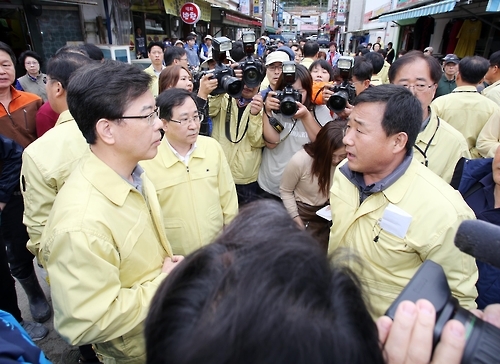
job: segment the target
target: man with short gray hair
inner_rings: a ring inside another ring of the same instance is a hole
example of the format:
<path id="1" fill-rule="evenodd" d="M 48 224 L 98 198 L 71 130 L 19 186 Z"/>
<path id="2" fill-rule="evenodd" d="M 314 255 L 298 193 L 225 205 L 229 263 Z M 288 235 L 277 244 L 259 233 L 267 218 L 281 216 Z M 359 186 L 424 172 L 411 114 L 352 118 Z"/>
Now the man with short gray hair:
<path id="1" fill-rule="evenodd" d="M 450 93 L 457 87 L 456 82 L 456 75 L 458 70 L 458 66 L 460 59 L 454 54 L 447 54 L 443 59 L 443 67 L 444 71 L 438 83 L 438 86 L 436 90 L 435 97 L 436 98 L 440 96 L 445 95 Z"/>
<path id="2" fill-rule="evenodd" d="M 442 96 L 436 99 L 431 103 L 431 107 L 439 117 L 445 120 L 465 137 L 472 158 L 480 158 L 481 156 L 476 148 L 476 141 L 479 134 L 486 123 L 500 108 L 497 104 L 477 92 L 476 85 L 482 80 L 488 69 L 488 61 L 482 57 L 478 56 L 466 57 L 460 61 L 456 78 L 457 86 L 450 94 Z M 497 116 L 496 120 L 500 123 L 500 119 Z"/>

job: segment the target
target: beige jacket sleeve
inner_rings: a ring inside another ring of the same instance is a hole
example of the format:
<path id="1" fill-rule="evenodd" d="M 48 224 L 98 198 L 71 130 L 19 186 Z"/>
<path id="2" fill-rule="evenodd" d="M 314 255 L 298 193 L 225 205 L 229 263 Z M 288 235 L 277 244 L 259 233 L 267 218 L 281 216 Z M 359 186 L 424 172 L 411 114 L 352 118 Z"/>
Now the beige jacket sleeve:
<path id="1" fill-rule="evenodd" d="M 27 244 L 27 248 L 37 257 L 39 262 L 42 262 L 41 256 L 39 256 L 40 242 L 41 236 L 56 197 L 57 191 L 57 187 L 55 182 L 45 180 L 37 165 L 33 160 L 30 155 L 25 152 L 22 157 L 23 161 L 21 171 L 21 191 L 23 196 L 25 208 L 23 218 L 23 222 L 26 227 L 30 239 Z"/>
<path id="2" fill-rule="evenodd" d="M 486 158 L 494 157 L 495 153 L 497 149 L 500 145 L 500 111 L 496 111 L 489 119 L 486 123 L 481 131 L 478 136 L 476 144 L 476 148 L 483 157 Z"/>
<path id="3" fill-rule="evenodd" d="M 229 224 L 238 212 L 238 201 L 235 184 L 232 175 L 230 168 L 225 155 L 220 145 L 217 142 L 217 147 L 219 151 L 220 164 L 220 168 L 218 177 L 219 185 L 219 193 L 221 206 L 223 214 L 224 225 Z"/>

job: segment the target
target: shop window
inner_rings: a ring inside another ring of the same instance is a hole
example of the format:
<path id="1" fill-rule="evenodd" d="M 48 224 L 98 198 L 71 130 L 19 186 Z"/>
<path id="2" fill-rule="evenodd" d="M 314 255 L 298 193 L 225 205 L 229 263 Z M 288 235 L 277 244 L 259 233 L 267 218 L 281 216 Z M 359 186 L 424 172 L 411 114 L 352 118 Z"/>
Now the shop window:
<path id="1" fill-rule="evenodd" d="M 55 54 L 58 49 L 72 42 L 83 42 L 84 40 L 80 23 L 80 18 L 78 8 L 73 7 L 52 9 L 44 6 L 43 13 L 38 19 L 43 44 L 44 58 L 49 59 Z"/>

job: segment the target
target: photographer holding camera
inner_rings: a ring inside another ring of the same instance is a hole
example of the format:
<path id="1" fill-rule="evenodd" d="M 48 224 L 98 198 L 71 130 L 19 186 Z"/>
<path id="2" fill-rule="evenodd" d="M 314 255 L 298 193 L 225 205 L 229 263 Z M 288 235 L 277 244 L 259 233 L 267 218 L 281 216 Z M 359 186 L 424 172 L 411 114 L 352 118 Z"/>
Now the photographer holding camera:
<path id="1" fill-rule="evenodd" d="M 365 57 L 361 56 L 355 58 L 355 63 L 353 68 L 353 72 L 351 82 L 355 89 L 356 95 L 358 95 L 369 87 L 374 87 L 371 84 L 371 80 L 373 73 L 373 67 L 372 63 L 368 61 Z"/>
<path id="2" fill-rule="evenodd" d="M 262 113 L 263 101 L 262 96 L 258 93 L 260 84 L 265 75 L 264 67 L 260 61 L 253 58 L 255 46 L 255 35 L 252 31 L 243 35 L 243 51 L 237 46 L 241 46 L 241 42 L 235 42 L 230 54 L 237 59 L 245 55 L 239 64 L 240 71 L 242 75 L 243 85 L 241 96 L 235 97 L 225 93 L 209 97 L 209 114 L 212 118 L 214 128 L 212 137 L 220 143 L 228 161 L 236 187 L 239 207 L 256 199 L 258 189 L 257 178 L 262 156 L 262 149 L 265 145 L 262 136 Z M 240 51 L 240 57 L 236 56 L 236 51 Z"/>
<path id="3" fill-rule="evenodd" d="M 282 174 L 286 165 L 291 157 L 307 143 L 315 140 L 317 134 L 321 127 L 331 120 L 330 113 L 324 105 L 314 106 L 311 101 L 312 87 L 312 78 L 310 73 L 303 65 L 298 65 L 293 61 L 284 61 L 283 66 L 283 71 L 277 86 L 278 91 L 270 91 L 265 101 L 263 117 L 263 135 L 266 146 L 263 153 L 258 179 L 260 189 L 259 193 L 264 196 L 279 199 L 280 194 L 279 187 Z"/>
<path id="4" fill-rule="evenodd" d="M 349 56 L 341 56 L 337 62 L 337 66 L 335 69 L 335 79 L 338 81 L 332 85 L 325 85 L 323 91 L 322 100 L 335 115 L 335 119 L 347 120 L 352 110 L 352 103 L 356 95 L 356 89 L 352 83 L 352 79 L 354 66 L 354 58 Z"/>

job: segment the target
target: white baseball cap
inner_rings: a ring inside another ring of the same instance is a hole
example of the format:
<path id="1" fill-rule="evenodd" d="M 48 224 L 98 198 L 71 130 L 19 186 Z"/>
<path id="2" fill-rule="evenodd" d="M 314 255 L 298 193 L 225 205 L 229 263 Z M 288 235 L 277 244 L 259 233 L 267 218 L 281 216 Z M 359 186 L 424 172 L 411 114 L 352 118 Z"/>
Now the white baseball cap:
<path id="1" fill-rule="evenodd" d="M 276 62 L 280 62 L 282 63 L 286 61 L 290 61 L 290 57 L 289 56 L 286 52 L 278 51 L 274 51 L 267 56 L 266 59 L 265 65 L 267 66 L 271 64 Z"/>

